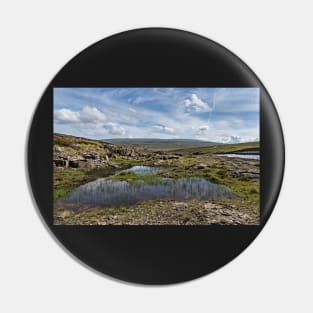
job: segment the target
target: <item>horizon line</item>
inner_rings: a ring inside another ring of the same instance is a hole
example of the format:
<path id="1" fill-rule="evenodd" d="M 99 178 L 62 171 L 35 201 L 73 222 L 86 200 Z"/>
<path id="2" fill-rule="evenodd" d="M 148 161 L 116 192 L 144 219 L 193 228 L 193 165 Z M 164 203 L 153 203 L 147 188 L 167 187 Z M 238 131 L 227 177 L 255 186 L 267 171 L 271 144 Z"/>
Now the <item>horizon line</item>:
<path id="1" fill-rule="evenodd" d="M 148 137 L 139 137 L 133 138 L 123 137 L 103 138 L 99 139 L 84 137 L 80 136 L 72 135 L 61 133 L 53 132 L 54 135 L 68 136 L 85 139 L 93 140 L 97 141 L 114 140 L 165 140 L 163 141 L 170 140 L 190 140 L 202 142 L 206 143 L 227 144 L 236 144 L 245 143 L 256 142 L 260 142 L 260 140 L 249 141 L 245 141 L 236 143 L 226 143 L 215 141 L 205 140 L 190 138 L 162 138 L 152 137 L 154 138 Z"/>

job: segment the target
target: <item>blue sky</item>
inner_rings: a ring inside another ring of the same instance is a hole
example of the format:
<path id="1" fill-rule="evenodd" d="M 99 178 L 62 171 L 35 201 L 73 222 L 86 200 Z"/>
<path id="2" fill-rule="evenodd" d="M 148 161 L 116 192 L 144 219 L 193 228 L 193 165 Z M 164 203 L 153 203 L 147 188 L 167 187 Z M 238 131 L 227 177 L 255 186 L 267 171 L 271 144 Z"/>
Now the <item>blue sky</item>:
<path id="1" fill-rule="evenodd" d="M 227 143 L 245 142 L 259 139 L 259 88 L 254 88 L 54 88 L 54 132 L 96 139 L 117 138 L 184 138 L 204 140 Z"/>

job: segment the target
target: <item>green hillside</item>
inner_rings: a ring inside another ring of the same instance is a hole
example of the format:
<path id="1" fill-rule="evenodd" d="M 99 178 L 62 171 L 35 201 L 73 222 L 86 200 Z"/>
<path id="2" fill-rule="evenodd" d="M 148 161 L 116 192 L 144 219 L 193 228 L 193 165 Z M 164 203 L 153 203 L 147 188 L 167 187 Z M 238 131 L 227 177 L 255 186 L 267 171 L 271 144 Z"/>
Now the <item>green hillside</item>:
<path id="1" fill-rule="evenodd" d="M 256 150 L 258 151 L 260 147 L 260 143 L 258 142 L 246 142 L 248 143 L 228 144 L 217 144 L 209 146 L 195 147 L 186 148 L 173 150 L 173 152 L 186 153 L 212 153 L 216 154 L 221 153 L 226 153 L 243 152 L 251 150 Z"/>
<path id="2" fill-rule="evenodd" d="M 116 139 L 104 139 L 101 141 L 113 144 L 125 145 L 134 147 L 138 147 L 143 148 L 154 151 L 161 150 L 167 151 L 168 150 L 185 149 L 201 147 L 210 147 L 219 143 L 212 142 L 208 142 L 199 140 L 187 139 L 161 139 L 139 138 L 130 139 L 126 138 L 120 138 Z"/>

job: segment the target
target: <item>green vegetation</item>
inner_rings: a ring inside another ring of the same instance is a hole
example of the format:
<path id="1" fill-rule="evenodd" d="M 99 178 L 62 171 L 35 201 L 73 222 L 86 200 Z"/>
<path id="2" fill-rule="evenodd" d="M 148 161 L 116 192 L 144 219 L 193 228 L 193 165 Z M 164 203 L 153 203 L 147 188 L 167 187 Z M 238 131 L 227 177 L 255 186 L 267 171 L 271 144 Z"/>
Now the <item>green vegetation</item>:
<path id="1" fill-rule="evenodd" d="M 154 184 L 159 183 L 162 181 L 162 177 L 152 174 L 145 174 L 141 175 L 131 172 L 123 172 L 119 174 L 110 177 L 108 178 L 114 181 L 125 181 L 131 184 L 144 184 L 142 183 L 149 184 Z"/>
<path id="2" fill-rule="evenodd" d="M 114 161 L 112 163 L 116 165 L 130 166 L 138 164 L 138 165 L 142 164 L 142 161 L 140 160 L 131 159 L 119 158 L 114 158 Z"/>
<path id="3" fill-rule="evenodd" d="M 103 142 L 122 145 L 130 146 L 135 147 L 142 148 L 154 151 L 162 150 L 164 151 L 177 149 L 194 148 L 206 146 L 206 147 L 218 144 L 216 143 L 190 139 L 161 139 L 139 138 L 130 139 L 126 138 L 119 138 L 117 139 L 103 139 Z"/>
<path id="4" fill-rule="evenodd" d="M 181 157 L 178 162 L 176 160 L 176 167 L 169 168 L 167 171 L 162 172 L 158 175 L 170 178 L 193 177 L 202 177 L 214 183 L 226 186 L 236 195 L 244 201 L 246 201 L 255 206 L 259 206 L 259 180 L 257 179 L 252 180 L 244 176 L 235 177 L 232 160 L 221 161 L 219 157 L 215 157 L 213 160 L 205 155 L 191 158 Z M 258 169 L 259 161 L 255 160 L 245 161 L 239 160 L 236 162 L 241 162 L 247 166 L 247 170 L 255 168 L 256 172 Z"/>
<path id="5" fill-rule="evenodd" d="M 86 147 L 91 147 L 96 148 L 103 147 L 103 143 L 100 141 L 96 140 L 77 137 L 66 135 L 58 134 L 54 134 L 54 145 L 56 145 L 64 147 L 81 148 Z"/>
<path id="6" fill-rule="evenodd" d="M 223 144 L 215 145 L 207 147 L 204 146 L 195 148 L 194 147 L 190 148 L 177 149 L 172 151 L 173 152 L 188 153 L 204 153 L 202 154 L 208 153 L 212 153 L 216 154 L 223 153 L 227 153 L 240 152 L 240 151 L 244 152 L 246 150 L 253 149 L 257 149 L 261 148 L 259 142 L 247 142 L 249 143 L 229 144 Z"/>
<path id="7" fill-rule="evenodd" d="M 259 142 L 255 142 L 239 144 L 219 145 L 209 143 L 205 146 L 193 147 L 194 142 L 170 141 L 167 145 L 165 140 L 151 140 L 151 142 L 139 142 L 133 141 L 132 145 L 141 144 L 149 149 L 164 150 L 165 152 L 136 153 L 134 157 L 120 153 L 114 148 L 114 157 L 110 157 L 109 162 L 101 164 L 99 168 L 54 168 L 54 177 L 53 181 L 55 202 L 54 215 L 56 224 L 71 224 L 102 225 L 111 224 L 118 225 L 125 224 L 136 225 L 149 224 L 153 225 L 164 224 L 192 225 L 201 224 L 241 224 L 254 224 L 258 222 L 259 214 L 260 183 L 259 178 L 260 164 L 259 160 L 251 160 L 236 158 L 230 158 L 214 155 L 220 153 L 230 153 L 252 149 L 259 149 Z M 131 206 L 111 208 L 83 208 L 83 211 L 77 212 L 67 210 L 66 205 L 62 206 L 62 198 L 81 185 L 103 177 L 116 181 L 125 181 L 131 184 L 152 184 L 159 183 L 165 178 L 177 179 L 188 177 L 200 177 L 212 182 L 229 188 L 236 198 L 226 200 L 191 200 L 179 203 L 172 200 L 154 200 L 144 201 Z M 54 151 L 58 157 L 64 155 L 70 158 L 87 153 L 93 153 L 106 154 L 109 146 L 101 141 L 54 134 Z M 122 172 L 116 175 L 117 172 L 135 165 L 162 166 L 162 171 L 155 174 L 137 174 L 133 172 Z M 166 153 L 174 146 L 175 150 Z M 173 157 L 177 152 L 181 153 Z"/>
<path id="8" fill-rule="evenodd" d="M 77 137 L 58 134 L 54 134 L 54 152 L 58 151 L 63 153 L 70 157 L 75 157 L 80 155 L 83 153 L 91 153 L 89 152 L 97 153 L 101 153 L 105 152 L 104 146 L 103 142 L 84 138 Z"/>
<path id="9" fill-rule="evenodd" d="M 79 186 L 99 178 L 106 177 L 110 175 L 114 172 L 114 169 L 108 168 L 101 168 L 87 169 L 83 168 L 75 169 L 62 169 L 54 168 L 53 176 L 54 192 L 54 198 L 55 200 L 65 196 Z"/>

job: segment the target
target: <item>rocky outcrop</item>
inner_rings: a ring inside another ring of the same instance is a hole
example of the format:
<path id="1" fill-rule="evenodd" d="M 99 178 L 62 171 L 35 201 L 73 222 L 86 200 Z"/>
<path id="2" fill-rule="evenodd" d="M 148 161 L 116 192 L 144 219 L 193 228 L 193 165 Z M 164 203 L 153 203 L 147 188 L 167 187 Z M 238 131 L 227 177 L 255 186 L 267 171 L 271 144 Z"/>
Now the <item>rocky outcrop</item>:
<path id="1" fill-rule="evenodd" d="M 232 174 L 232 177 L 237 178 L 242 178 L 255 179 L 259 179 L 260 175 L 259 171 L 253 170 L 254 169 L 250 169 L 246 170 L 234 170 Z"/>
<path id="2" fill-rule="evenodd" d="M 129 146 L 117 145 L 95 141 L 63 135 L 55 135 L 55 144 L 53 154 L 53 167 L 72 168 L 87 168 L 110 167 L 114 167 L 118 166 L 114 162 L 115 159 L 143 160 L 147 160 L 155 162 L 160 162 L 172 159 L 179 159 L 181 155 L 179 154 L 172 154 L 162 151 L 157 151 L 153 152 L 142 149 Z M 90 147 L 86 148 L 89 144 Z"/>
<path id="3" fill-rule="evenodd" d="M 105 155 L 105 156 L 94 157 L 96 156 L 91 157 L 80 157 L 82 158 L 76 157 L 63 157 L 55 158 L 53 161 L 53 166 L 55 167 L 59 167 L 80 168 L 95 168 L 99 167 L 108 166 L 115 167 L 115 165 L 111 164 L 108 157 Z"/>
<path id="4" fill-rule="evenodd" d="M 94 152 L 76 153 L 72 153 L 63 148 L 64 147 L 55 146 L 54 150 L 53 167 L 85 168 L 92 168 L 106 166 L 111 166 L 109 155 L 105 153 Z"/>
<path id="5" fill-rule="evenodd" d="M 53 165 L 57 167 L 66 167 L 68 166 L 68 162 L 67 160 L 59 159 L 55 159 L 57 160 L 53 160 Z"/>
<path id="6" fill-rule="evenodd" d="M 137 159 L 148 158 L 152 156 L 145 151 L 130 147 L 118 146 L 103 144 L 101 149 L 97 149 L 103 151 L 102 153 L 100 152 L 91 151 L 81 152 L 79 147 L 73 148 L 73 145 L 71 145 L 72 150 L 67 149 L 63 147 L 55 145 L 54 149 L 53 167 L 86 168 L 111 167 L 116 167 L 116 165 L 110 161 L 118 158 L 131 159 Z"/>

